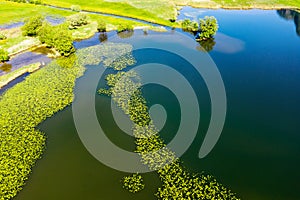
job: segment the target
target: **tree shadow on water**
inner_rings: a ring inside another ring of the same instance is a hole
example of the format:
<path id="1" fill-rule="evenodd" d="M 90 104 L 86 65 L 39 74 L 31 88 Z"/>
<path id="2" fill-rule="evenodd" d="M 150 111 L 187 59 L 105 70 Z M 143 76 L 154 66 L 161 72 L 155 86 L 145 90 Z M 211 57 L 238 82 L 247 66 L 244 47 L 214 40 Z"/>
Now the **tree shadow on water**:
<path id="1" fill-rule="evenodd" d="M 300 37 L 300 13 L 296 11 L 287 9 L 280 9 L 282 10 L 278 10 L 277 13 L 279 16 L 287 20 L 294 20 L 294 21 L 296 28 L 296 32 L 299 37 Z"/>
<path id="2" fill-rule="evenodd" d="M 216 43 L 214 38 L 210 38 L 212 39 L 204 40 L 200 40 L 198 41 L 199 45 L 200 46 L 195 47 L 198 48 L 196 49 L 200 51 L 204 51 L 208 52 L 212 51 Z"/>
<path id="3" fill-rule="evenodd" d="M 128 31 L 124 31 L 117 33 L 118 37 L 123 39 L 132 37 L 134 35 L 134 31 L 130 31 L 132 30 Z"/>
<path id="4" fill-rule="evenodd" d="M 11 72 L 12 66 L 12 65 L 7 63 L 3 63 L 0 67 L 0 73 L 2 71 L 6 73 Z"/>
<path id="5" fill-rule="evenodd" d="M 100 43 L 106 42 L 108 39 L 107 33 L 105 32 L 101 32 L 99 35 L 99 39 Z"/>

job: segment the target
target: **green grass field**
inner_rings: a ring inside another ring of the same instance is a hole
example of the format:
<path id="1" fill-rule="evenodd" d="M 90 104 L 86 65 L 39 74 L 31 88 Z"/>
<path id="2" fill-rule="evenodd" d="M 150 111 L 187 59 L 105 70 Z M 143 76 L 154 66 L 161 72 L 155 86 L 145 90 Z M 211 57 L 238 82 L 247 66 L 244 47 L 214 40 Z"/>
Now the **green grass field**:
<path id="1" fill-rule="evenodd" d="M 124 16 L 140 19 L 165 25 L 172 26 L 172 24 L 169 20 L 170 18 L 174 18 L 176 14 L 174 10 L 175 9 L 174 5 L 167 3 L 161 4 L 154 0 L 148 1 L 144 3 L 140 3 L 138 7 L 136 7 L 125 2 L 117 1 L 108 1 L 100 0 L 92 1 L 70 0 L 58 1 L 60 0 L 44 0 L 43 2 L 46 4 L 69 8 L 73 5 L 79 5 L 83 10 L 96 11 Z M 169 13 L 173 11 L 173 15 Z"/>
<path id="2" fill-rule="evenodd" d="M 22 20 L 27 17 L 40 13 L 43 13 L 44 15 L 55 16 L 66 16 L 70 15 L 75 12 L 59 10 L 47 7 L 41 5 L 37 5 L 21 3 L 17 3 L 8 1 L 0 0 L 0 11 L 1 15 L 0 20 L 0 24 L 4 24 L 13 22 L 17 22 Z"/>

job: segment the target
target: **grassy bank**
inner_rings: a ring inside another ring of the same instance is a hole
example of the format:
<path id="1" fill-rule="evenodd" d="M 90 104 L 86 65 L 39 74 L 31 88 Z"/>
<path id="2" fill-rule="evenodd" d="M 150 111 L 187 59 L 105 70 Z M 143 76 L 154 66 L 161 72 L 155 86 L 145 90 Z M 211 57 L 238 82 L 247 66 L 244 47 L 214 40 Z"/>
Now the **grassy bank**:
<path id="1" fill-rule="evenodd" d="M 150 22 L 154 22 L 169 26 L 176 26 L 176 24 L 170 23 L 169 19 L 176 19 L 177 14 L 177 10 L 182 6 L 191 6 L 201 8 L 211 8 L 216 9 L 220 8 L 233 9 L 250 9 L 254 8 L 261 9 L 276 9 L 285 8 L 300 9 L 300 2 L 291 0 L 270 0 L 266 1 L 256 0 L 203 0 L 199 1 L 195 0 L 150 0 L 146 1 L 130 0 L 107 0 L 109 1 L 101 0 L 85 2 L 77 0 L 66 0 L 62 1 L 54 0 L 44 0 L 44 2 L 48 4 L 69 8 L 73 5 L 80 5 L 82 9 L 93 11 L 97 11 L 124 16 L 133 17 L 138 19 L 142 19 Z"/>
<path id="2" fill-rule="evenodd" d="M 10 73 L 6 74 L 2 76 L 0 76 L 0 89 L 9 83 L 13 80 L 19 77 L 28 72 L 29 73 L 33 72 L 39 69 L 41 65 L 40 63 L 35 63 L 30 65 L 29 65 L 18 69 Z"/>
<path id="3" fill-rule="evenodd" d="M 153 3 L 148 1 L 143 3 L 141 2 L 139 7 L 136 7 L 125 2 L 115 1 L 106 1 L 102 0 L 92 1 L 68 0 L 61 1 L 55 0 L 44 0 L 44 3 L 48 4 L 62 7 L 69 8 L 73 5 L 78 5 L 84 10 L 95 11 L 112 14 L 140 19 L 150 22 L 154 22 L 160 24 L 169 26 L 173 26 L 173 23 L 169 22 L 169 18 L 175 18 L 175 9 L 174 5 L 170 4 L 165 4 L 169 6 L 160 7 L 160 1 L 153 1 Z M 159 17 L 163 15 L 167 17 Z"/>
<path id="4" fill-rule="evenodd" d="M 40 13 L 47 16 L 66 16 L 70 15 L 75 12 L 69 11 L 59 10 L 52 8 L 46 7 L 41 5 L 37 5 L 21 3 L 12 2 L 8 1 L 0 0 L 0 14 L 1 12 L 0 24 L 7 24 L 9 23 L 23 21 L 24 18 L 31 16 L 36 15 Z"/>

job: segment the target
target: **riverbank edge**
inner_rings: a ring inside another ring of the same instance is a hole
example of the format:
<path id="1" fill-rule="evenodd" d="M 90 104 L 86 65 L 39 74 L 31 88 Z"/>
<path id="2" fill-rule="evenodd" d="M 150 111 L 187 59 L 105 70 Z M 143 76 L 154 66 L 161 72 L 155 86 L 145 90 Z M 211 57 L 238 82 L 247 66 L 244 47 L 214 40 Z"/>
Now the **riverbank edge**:
<path id="1" fill-rule="evenodd" d="M 179 5 L 180 7 L 189 6 L 193 8 L 211 9 L 215 10 L 219 9 L 230 10 L 256 10 L 254 9 L 263 10 L 276 10 L 287 9 L 294 10 L 298 12 L 300 12 L 300 7 L 296 7 L 281 5 L 249 5 L 236 5 L 238 6 L 233 5 L 229 5 L 213 4 L 209 4 L 197 5 L 191 4 L 193 5 Z M 181 10 L 180 8 L 179 12 Z"/>
<path id="2" fill-rule="evenodd" d="M 10 73 L 0 76 L 0 89 L 7 85 L 12 81 L 23 75 L 27 73 L 31 73 L 37 71 L 42 65 L 39 61 L 38 63 L 34 63 L 26 66 L 24 66 Z"/>

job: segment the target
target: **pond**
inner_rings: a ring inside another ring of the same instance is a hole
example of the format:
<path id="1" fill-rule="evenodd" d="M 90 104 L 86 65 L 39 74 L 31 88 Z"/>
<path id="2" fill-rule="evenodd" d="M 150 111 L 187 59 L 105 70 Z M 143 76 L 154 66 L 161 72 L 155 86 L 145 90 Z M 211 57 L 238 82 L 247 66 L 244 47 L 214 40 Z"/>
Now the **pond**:
<path id="1" fill-rule="evenodd" d="M 183 73 L 193 85 L 198 97 L 201 110 L 201 121 L 199 130 L 195 139 L 188 151 L 181 158 L 186 168 L 193 172 L 205 172 L 216 177 L 218 181 L 231 189 L 243 199 L 268 200 L 280 199 L 291 200 L 300 199 L 299 189 L 300 185 L 300 131 L 300 105 L 300 58 L 299 54 L 300 38 L 297 34 L 298 26 L 296 22 L 299 18 L 297 14 L 290 11 L 234 10 L 214 10 L 186 8 L 181 11 L 181 19 L 183 14 L 192 18 L 213 15 L 218 19 L 220 28 L 209 53 L 215 62 L 222 77 L 226 91 L 227 99 L 227 115 L 222 135 L 212 152 L 205 158 L 199 159 L 198 152 L 210 122 L 211 112 L 211 102 L 205 83 L 188 67 L 184 66 L 184 62 L 174 59 L 171 54 L 165 54 L 159 55 L 159 51 L 132 52 L 137 61 L 136 66 L 148 60 L 153 61 L 159 60 L 164 63 Z M 155 199 L 154 194 L 161 183 L 156 173 L 148 173 L 143 175 L 146 186 L 144 190 L 137 194 L 132 194 L 122 188 L 121 179 L 126 173 L 120 172 L 105 166 L 90 155 L 80 140 L 75 127 L 72 114 L 72 108 L 68 107 L 43 123 L 38 127 L 47 134 L 47 148 L 42 159 L 38 161 L 29 180 L 24 188 L 15 199 L 25 200 L 40 199 L 46 200 L 59 199 L 70 199 L 74 200 L 91 199 Z M 166 123 L 160 134 L 167 143 L 173 138 L 180 120 L 180 112 L 178 102 L 168 89 L 154 84 L 143 87 L 143 94 L 147 101 L 149 106 L 159 104 L 164 106 L 168 116 Z M 125 134 L 118 128 L 113 120 L 109 97 L 95 96 L 98 119 L 109 133 L 108 137 L 115 143 L 125 149 L 134 149 L 134 139 Z M 155 33 L 150 31 L 146 34 L 140 30 L 125 38 L 114 35 L 109 35 L 106 40 L 137 44 L 145 42 L 162 43 L 166 35 L 172 40 L 172 31 L 165 33 Z M 89 77 L 95 73 L 95 67 L 91 66 L 77 83 L 77 91 L 79 85 L 89 85 Z M 78 43 L 77 47 L 99 44 L 99 34 L 86 42 Z M 195 40 L 195 47 L 200 50 L 199 55 L 203 53 Z M 145 41 L 139 39 L 145 37 Z M 99 87 L 104 83 L 100 82 Z"/>

